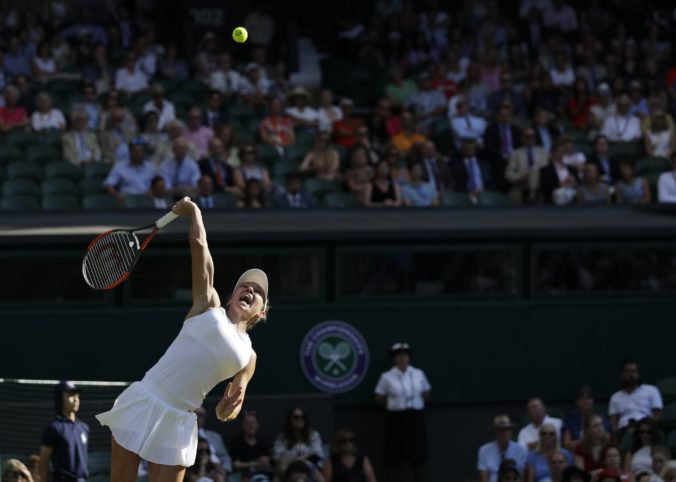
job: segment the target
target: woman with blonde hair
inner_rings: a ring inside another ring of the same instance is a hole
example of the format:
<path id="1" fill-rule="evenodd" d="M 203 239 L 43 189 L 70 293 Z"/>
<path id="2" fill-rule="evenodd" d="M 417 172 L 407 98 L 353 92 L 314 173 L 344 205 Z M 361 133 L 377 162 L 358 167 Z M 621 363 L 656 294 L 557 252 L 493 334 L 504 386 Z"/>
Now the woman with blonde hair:
<path id="1" fill-rule="evenodd" d="M 563 453 L 567 465 L 571 465 L 573 461 L 571 453 L 566 449 L 560 447 L 557 431 L 555 426 L 545 422 L 539 429 L 539 438 L 535 450 L 529 452 L 526 462 L 525 482 L 537 482 L 545 480 L 550 477 L 549 456 L 555 452 L 559 452 Z"/>
<path id="2" fill-rule="evenodd" d="M 355 435 L 350 429 L 342 429 L 337 431 L 331 445 L 331 456 L 325 460 L 322 472 L 326 482 L 376 482 L 374 470 L 368 457 L 360 453 L 355 443 Z"/>
<path id="3" fill-rule="evenodd" d="M 299 167 L 299 171 L 304 172 L 310 172 L 317 177 L 326 180 L 335 180 L 339 178 L 340 158 L 337 150 L 330 145 L 330 133 L 321 131 L 316 135 L 314 146 L 306 155 Z"/>
<path id="4" fill-rule="evenodd" d="M 585 419 L 582 438 L 580 442 L 576 447 L 574 451 L 575 466 L 588 472 L 599 468 L 601 464 L 600 456 L 604 446 L 611 440 L 611 436 L 605 429 L 602 416 L 594 414 Z"/>
<path id="5" fill-rule="evenodd" d="M 29 482 L 33 482 L 33 478 L 26 465 L 17 459 L 7 459 L 2 466 L 2 482 L 16 482 L 20 481 Z"/>
<path id="6" fill-rule="evenodd" d="M 670 461 L 666 463 L 664 468 L 661 474 L 661 479 L 665 482 L 676 482 L 676 461 Z"/>

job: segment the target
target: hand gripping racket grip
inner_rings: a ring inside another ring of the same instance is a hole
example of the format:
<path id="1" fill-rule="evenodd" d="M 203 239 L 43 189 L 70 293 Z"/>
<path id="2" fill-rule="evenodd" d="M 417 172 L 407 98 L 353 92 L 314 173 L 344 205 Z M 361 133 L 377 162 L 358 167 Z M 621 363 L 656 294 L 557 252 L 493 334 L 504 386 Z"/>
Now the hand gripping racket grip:
<path id="1" fill-rule="evenodd" d="M 161 229 L 173 221 L 178 217 L 178 215 L 170 211 L 155 222 L 155 227 L 156 225 L 157 229 Z"/>

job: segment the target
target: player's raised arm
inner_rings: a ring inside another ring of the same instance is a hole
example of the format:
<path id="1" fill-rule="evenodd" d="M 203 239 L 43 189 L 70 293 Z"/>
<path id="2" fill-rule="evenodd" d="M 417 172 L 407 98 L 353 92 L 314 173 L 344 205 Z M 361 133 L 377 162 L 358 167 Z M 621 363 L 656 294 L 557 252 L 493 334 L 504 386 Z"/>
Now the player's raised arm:
<path id="1" fill-rule="evenodd" d="M 214 265 L 208 246 L 205 227 L 199 207 L 186 196 L 175 205 L 172 211 L 181 216 L 191 216 L 191 221 L 189 232 L 189 239 L 191 255 L 192 273 L 192 295 L 193 305 L 187 316 L 188 318 L 204 312 L 207 308 L 220 306 L 220 301 L 216 292 L 213 288 Z"/>

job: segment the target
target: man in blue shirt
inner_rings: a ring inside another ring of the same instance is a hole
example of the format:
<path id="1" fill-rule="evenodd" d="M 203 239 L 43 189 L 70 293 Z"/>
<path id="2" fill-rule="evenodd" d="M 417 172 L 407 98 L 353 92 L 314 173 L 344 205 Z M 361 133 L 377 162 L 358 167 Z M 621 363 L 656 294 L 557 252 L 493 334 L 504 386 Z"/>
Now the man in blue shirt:
<path id="1" fill-rule="evenodd" d="M 164 177 L 167 188 L 172 194 L 178 197 L 194 195 L 197 189 L 197 185 L 201 175 L 199 167 L 196 161 L 188 157 L 188 145 L 185 138 L 181 137 L 174 140 L 172 148 L 174 157 L 164 160 L 160 166 L 160 174 Z"/>
<path id="2" fill-rule="evenodd" d="M 132 140 L 129 144 L 130 159 L 128 162 L 120 161 L 116 163 L 103 183 L 104 188 L 118 199 L 118 203 L 122 203 L 125 195 L 138 195 L 149 194 L 152 180 L 157 174 L 155 169 L 149 161 L 144 160 L 145 154 L 144 144 L 142 140 Z"/>
<path id="3" fill-rule="evenodd" d="M 85 482 L 88 476 L 88 454 L 89 428 L 87 424 L 77 419 L 76 415 L 79 410 L 80 402 L 78 386 L 69 381 L 62 380 L 55 388 L 54 394 L 55 398 L 56 419 L 47 426 L 42 437 L 39 466 L 41 482 L 50 482 L 49 473 L 49 463 L 51 459 L 53 469 L 51 482 Z"/>
<path id="4" fill-rule="evenodd" d="M 488 443 L 481 446 L 478 452 L 478 469 L 480 477 L 480 482 L 497 482 L 498 477 L 498 473 L 501 463 L 507 460 L 512 460 L 518 471 L 522 474 L 524 468 L 527 456 L 527 450 L 512 440 L 512 430 L 515 426 L 507 415 L 501 414 L 494 417 L 493 428 L 496 440 Z"/>

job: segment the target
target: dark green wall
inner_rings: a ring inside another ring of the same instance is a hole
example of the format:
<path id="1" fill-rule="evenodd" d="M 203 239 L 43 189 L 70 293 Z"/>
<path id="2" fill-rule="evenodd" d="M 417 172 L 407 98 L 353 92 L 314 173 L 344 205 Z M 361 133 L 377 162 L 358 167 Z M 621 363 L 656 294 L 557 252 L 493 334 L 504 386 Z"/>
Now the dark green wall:
<path id="1" fill-rule="evenodd" d="M 356 326 L 366 338 L 371 354 L 371 367 L 363 384 L 351 393 L 338 397 L 339 402 L 354 403 L 368 401 L 379 374 L 388 367 L 387 348 L 394 341 L 405 340 L 413 345 L 413 363 L 425 370 L 434 388 L 434 400 L 438 402 L 484 402 L 522 400 L 533 395 L 533 385 L 542 397 L 552 400 L 568 400 L 580 384 L 591 384 L 599 395 L 608 396 L 617 386 L 619 362 L 628 355 L 641 359 L 645 379 L 652 380 L 670 375 L 674 370 L 667 361 L 676 333 L 676 301 L 638 300 L 485 303 L 413 306 L 409 305 L 379 305 L 275 307 L 268 322 L 254 331 L 252 337 L 259 356 L 257 375 L 251 389 L 254 394 L 310 393 L 316 391 L 305 379 L 299 364 L 299 346 L 306 332 L 316 323 L 331 319 L 342 320 Z M 28 378 L 59 378 L 106 380 L 131 380 L 140 378 L 164 351 L 179 329 L 185 311 L 174 309 L 122 309 L 69 311 L 65 309 L 5 311 L 2 321 L 4 345 L 0 353 L 1 376 Z"/>

